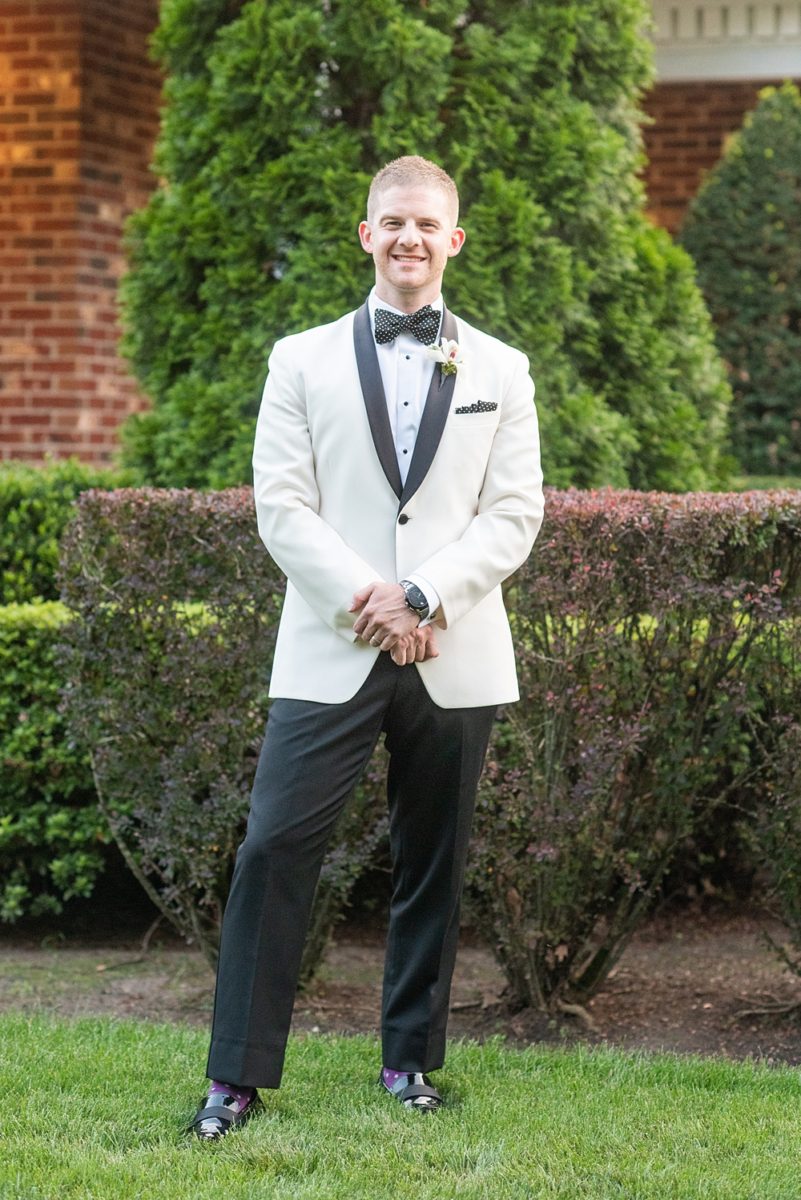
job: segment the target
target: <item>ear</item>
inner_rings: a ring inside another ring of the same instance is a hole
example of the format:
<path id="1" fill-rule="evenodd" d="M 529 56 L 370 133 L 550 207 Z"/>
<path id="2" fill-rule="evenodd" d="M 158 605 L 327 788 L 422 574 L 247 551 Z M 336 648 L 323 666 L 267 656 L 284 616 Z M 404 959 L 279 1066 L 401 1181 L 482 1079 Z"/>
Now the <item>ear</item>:
<path id="1" fill-rule="evenodd" d="M 358 231 L 360 243 L 364 251 L 369 254 L 373 254 L 372 231 L 369 222 L 365 220 L 361 222 L 358 227 Z"/>
<path id="2" fill-rule="evenodd" d="M 451 231 L 448 253 L 449 257 L 453 257 L 459 253 L 465 241 L 466 235 L 465 230 L 460 227 L 456 227 Z"/>

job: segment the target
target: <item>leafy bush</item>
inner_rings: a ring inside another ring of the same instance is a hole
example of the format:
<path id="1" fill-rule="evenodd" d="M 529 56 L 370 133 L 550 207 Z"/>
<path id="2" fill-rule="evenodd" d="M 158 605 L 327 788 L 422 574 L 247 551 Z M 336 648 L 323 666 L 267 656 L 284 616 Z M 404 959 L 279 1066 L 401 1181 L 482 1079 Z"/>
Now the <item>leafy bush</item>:
<path id="1" fill-rule="evenodd" d="M 801 505 L 796 493 L 669 497 L 664 495 L 571 492 L 549 496 L 544 527 L 532 557 L 516 578 L 511 593 L 521 678 L 522 703 L 508 709 L 490 752 L 489 767 L 480 794 L 467 892 L 474 920 L 497 951 L 516 1001 L 548 1010 L 592 995 L 618 959 L 656 891 L 681 841 L 708 820 L 711 811 L 754 779 L 755 731 L 761 716 L 760 680 L 753 672 L 767 643 L 782 636 L 782 595 L 793 597 L 801 580 L 798 554 Z"/>
<path id="2" fill-rule="evenodd" d="M 764 703 L 764 715 L 758 731 L 762 768 L 758 801 L 753 819 L 749 813 L 743 820 L 743 828 L 756 862 L 764 876 L 765 905 L 769 912 L 785 925 L 787 944 L 777 942 L 771 934 L 765 934 L 783 961 L 797 974 L 801 976 L 801 720 L 801 626 L 798 619 L 801 614 L 796 603 L 793 622 L 786 622 L 784 636 L 765 647 L 764 662 L 760 674 Z"/>
<path id="3" fill-rule="evenodd" d="M 586 997 L 604 980 L 655 893 L 678 846 L 730 797 L 757 794 L 767 771 L 760 756 L 771 701 L 768 688 L 801 591 L 801 503 L 796 492 L 684 497 L 608 492 L 549 492 L 541 540 L 507 590 L 520 660 L 521 703 L 507 709 L 495 735 L 479 798 L 467 893 L 473 918 L 499 954 L 517 1000 L 551 1008 Z M 265 690 L 283 580 L 256 537 L 250 492 L 129 491 L 84 493 L 64 542 L 63 586 L 76 615 L 65 650 L 72 686 L 69 703 L 76 732 L 92 750 L 102 809 L 127 860 L 158 906 L 212 957 L 236 847 L 241 837 L 266 705 Z M 305 970 L 310 972 L 351 888 L 383 834 L 384 805 L 377 761 L 343 821 L 319 890 Z"/>
<path id="4" fill-rule="evenodd" d="M 0 603 L 26 603 L 36 598 L 58 600 L 56 580 L 59 538 L 72 513 L 72 503 L 79 493 L 91 487 L 112 487 L 122 477 L 110 471 L 99 471 L 71 459 L 49 463 L 41 467 L 13 463 L 0 465 Z"/>
<path id="5" fill-rule="evenodd" d="M 69 614 L 59 603 L 0 606 L 0 878 L 0 921 L 13 921 L 22 916 L 61 912 L 64 902 L 74 896 L 88 896 L 103 865 L 102 846 L 107 840 L 106 825 L 97 809 L 90 767 L 86 754 L 72 740 L 58 705 L 62 680 L 55 656 L 55 645 Z"/>
<path id="6" fill-rule="evenodd" d="M 124 286 L 127 354 L 154 407 L 127 425 L 127 459 L 147 483 L 217 487 L 249 481 L 252 434 L 268 353 L 277 337 L 340 315 L 361 303 L 371 283 L 371 265 L 354 238 L 371 174 L 387 160 L 403 153 L 422 153 L 446 165 L 459 183 L 468 245 L 447 271 L 447 301 L 454 311 L 529 352 L 539 388 L 546 478 L 553 484 L 636 486 L 680 490 L 717 485 L 726 469 L 721 455 L 729 393 L 689 258 L 643 217 L 637 99 L 652 77 L 646 0 L 561 0 L 408 3 L 404 0 L 361 0 L 332 5 L 313 0 L 163 0 L 156 46 L 167 74 L 165 115 L 154 164 L 164 184 L 128 226 L 131 271 Z"/>
<path id="7" fill-rule="evenodd" d="M 742 131 L 730 139 L 723 157 L 707 177 L 689 210 L 681 237 L 697 264 L 698 278 L 716 325 L 718 346 L 728 366 L 733 393 L 732 432 L 734 450 L 747 472 L 797 473 L 801 467 L 801 426 L 797 402 L 801 389 L 801 93 L 795 85 L 788 83 L 781 87 L 764 89 L 756 109 L 747 116 Z"/>
<path id="8" fill-rule="evenodd" d="M 185 937 L 198 943 L 211 961 L 215 959 L 220 925 L 237 847 L 242 838 L 267 707 L 267 681 L 284 581 L 258 539 L 249 489 L 206 495 L 184 491 L 125 490 L 84 493 L 64 541 L 62 583 L 66 602 L 77 615 L 65 637 L 65 667 L 71 681 L 67 702 L 77 737 L 91 749 L 100 807 L 126 860 L 154 902 Z M 342 823 L 323 870 L 302 971 L 307 978 L 317 964 L 333 925 L 380 832 L 380 791 L 369 775 Z"/>
<path id="9" fill-rule="evenodd" d="M 766 906 L 773 916 L 784 923 L 789 939 L 789 947 L 779 943 L 772 937 L 768 938 L 783 960 L 797 975 L 801 975 L 801 725 L 787 716 L 785 730 L 773 754 L 773 769 L 765 781 L 762 801 L 757 810 L 756 821 L 748 826 L 754 851 L 764 870 L 767 882 L 766 893 Z"/>
<path id="10" fill-rule="evenodd" d="M 35 467 L 13 463 L 0 465 L 0 760 L 0 859 L 3 883 L 0 887 L 0 920 L 13 921 L 23 915 L 61 911 L 65 899 L 89 895 L 103 866 L 102 843 L 106 838 L 105 824 L 97 809 L 87 756 L 71 741 L 58 707 L 62 678 L 54 654 L 55 640 L 67 614 L 58 604 L 57 570 L 59 538 L 71 515 L 73 501 L 83 490 L 100 485 L 111 486 L 123 476 L 111 471 L 100 471 L 70 459 Z"/>

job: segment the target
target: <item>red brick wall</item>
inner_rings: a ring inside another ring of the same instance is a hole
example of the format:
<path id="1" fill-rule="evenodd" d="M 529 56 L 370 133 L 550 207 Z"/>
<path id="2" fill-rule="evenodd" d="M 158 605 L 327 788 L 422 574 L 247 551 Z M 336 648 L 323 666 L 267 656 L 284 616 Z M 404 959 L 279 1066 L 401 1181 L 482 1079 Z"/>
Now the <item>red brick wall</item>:
<path id="1" fill-rule="evenodd" d="M 157 22 L 157 0 L 4 0 L 0 8 L 0 459 L 40 460 L 45 454 L 75 454 L 88 461 L 108 461 L 116 446 L 116 429 L 123 417 L 144 404 L 117 353 L 116 286 L 124 267 L 120 235 L 125 215 L 144 202 L 153 182 L 147 168 L 156 131 L 160 77 L 147 55 L 147 38 Z"/>
<path id="2" fill-rule="evenodd" d="M 678 229 L 689 202 L 696 193 L 703 174 L 719 160 L 727 135 L 741 127 L 745 114 L 756 106 L 759 91 L 769 81 L 757 82 L 744 81 L 722 82 L 695 82 L 658 83 L 645 100 L 645 110 L 652 123 L 644 128 L 648 164 L 644 174 L 650 215 L 655 222 L 673 232 Z"/>

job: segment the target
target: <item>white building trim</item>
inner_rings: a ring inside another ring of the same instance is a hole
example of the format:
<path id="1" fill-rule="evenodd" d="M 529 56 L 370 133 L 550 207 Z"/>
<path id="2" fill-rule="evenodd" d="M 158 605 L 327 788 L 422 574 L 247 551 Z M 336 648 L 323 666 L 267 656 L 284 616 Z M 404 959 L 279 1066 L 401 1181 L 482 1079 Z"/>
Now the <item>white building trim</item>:
<path id="1" fill-rule="evenodd" d="M 766 80 L 801 79 L 801 0 L 753 0 L 749 3 L 739 0 L 722 3 L 718 0 L 652 0 L 657 76 L 659 82 L 690 80 Z"/>

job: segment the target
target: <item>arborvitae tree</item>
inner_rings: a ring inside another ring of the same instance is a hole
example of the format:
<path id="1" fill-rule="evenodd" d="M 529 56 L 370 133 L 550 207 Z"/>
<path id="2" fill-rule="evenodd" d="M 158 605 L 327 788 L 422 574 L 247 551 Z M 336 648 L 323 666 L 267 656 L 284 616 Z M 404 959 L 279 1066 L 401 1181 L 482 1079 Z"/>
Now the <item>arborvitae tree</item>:
<path id="1" fill-rule="evenodd" d="M 125 287 L 128 353 L 154 408 L 129 425 L 127 459 L 154 483 L 216 486 L 247 480 L 254 423 L 270 347 L 278 336 L 334 317 L 360 304 L 372 281 L 372 265 L 355 240 L 370 178 L 380 164 L 403 153 L 420 153 L 443 164 L 458 182 L 468 243 L 446 276 L 446 298 L 451 309 L 528 352 L 538 386 L 547 481 L 678 489 L 710 487 L 719 477 L 729 393 L 688 257 L 643 217 L 637 99 L 651 76 L 645 0 L 323 0 L 164 0 L 156 46 L 167 71 L 166 104 L 155 166 L 164 183 L 130 225 L 131 271 Z"/>
<path id="2" fill-rule="evenodd" d="M 746 469 L 758 473 L 801 473 L 801 92 L 789 82 L 779 89 L 764 89 L 757 108 L 747 116 L 742 131 L 732 138 L 722 159 L 708 175 L 688 213 L 681 239 L 697 262 L 698 277 L 717 328 L 717 343 L 728 366 L 733 391 L 732 422 L 733 449 Z"/>

